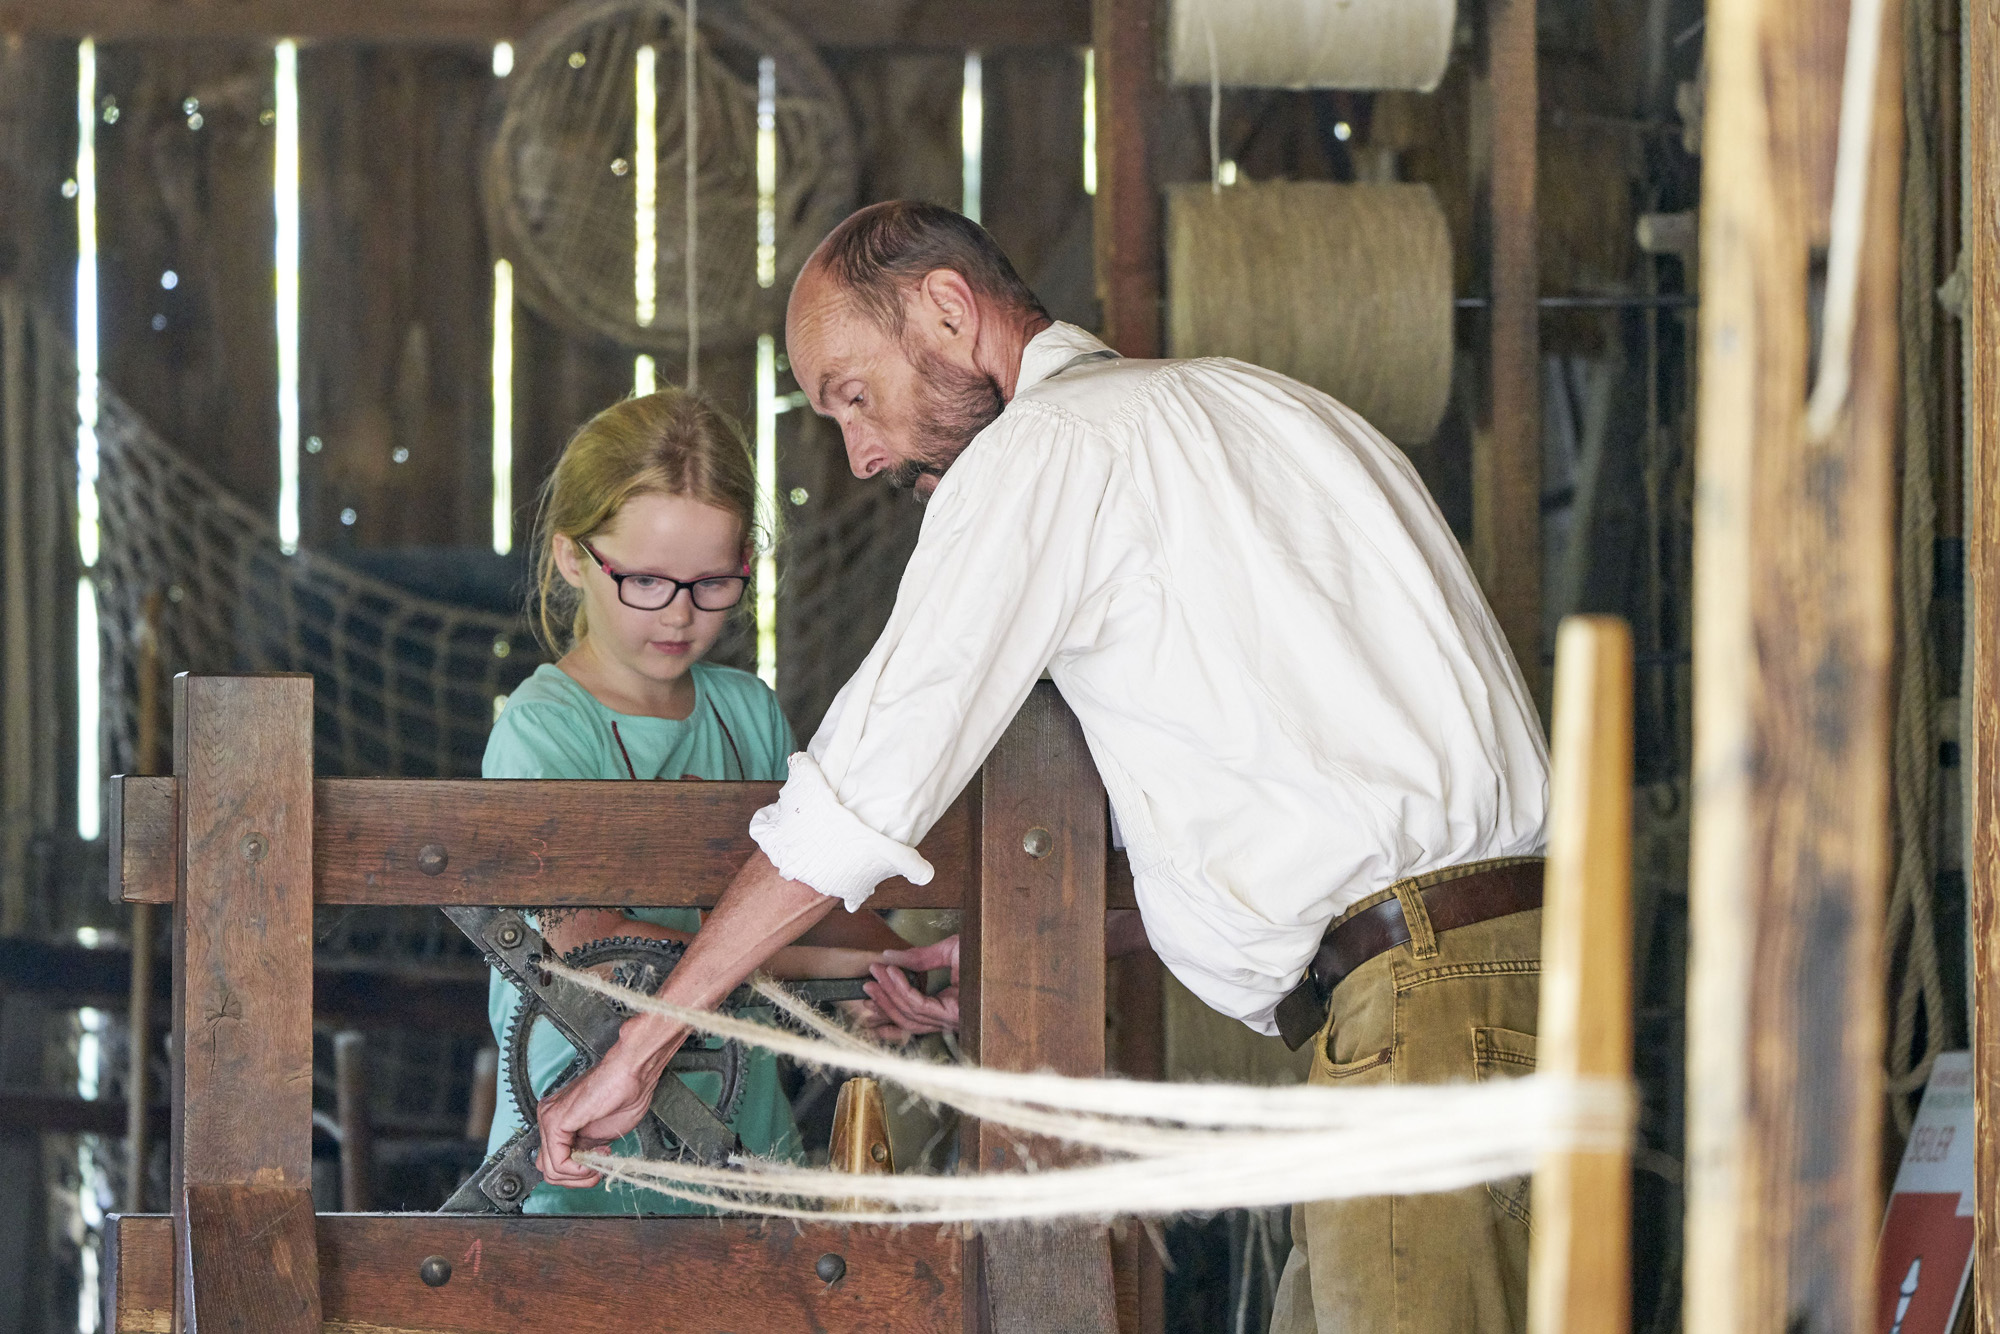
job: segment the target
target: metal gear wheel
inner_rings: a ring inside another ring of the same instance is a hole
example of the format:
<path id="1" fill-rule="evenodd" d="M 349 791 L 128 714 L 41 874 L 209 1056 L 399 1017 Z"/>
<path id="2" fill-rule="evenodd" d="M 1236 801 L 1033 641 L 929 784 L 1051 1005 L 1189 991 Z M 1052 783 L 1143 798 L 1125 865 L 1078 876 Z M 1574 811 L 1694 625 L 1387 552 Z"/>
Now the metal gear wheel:
<path id="1" fill-rule="evenodd" d="M 732 1121 L 744 1096 L 747 1056 L 741 1043 L 692 1036 L 668 1064 L 667 1074 L 683 1078 L 724 1123 Z M 588 943 L 564 954 L 563 963 L 575 969 L 590 969 L 611 965 L 613 982 L 656 995 L 686 952 L 680 942 L 643 937 L 612 937 Z M 524 1126 L 535 1126 L 538 1097 L 533 1089 L 528 1068 L 528 1045 L 536 1023 L 545 1009 L 538 997 L 524 992 L 510 1020 L 505 1045 L 510 1094 Z M 659 1156 L 679 1146 L 643 1142 L 645 1156 Z M 578 1074 L 580 1063 L 574 1061 L 550 1087 L 560 1087 Z M 641 1128 L 642 1142 L 657 1138 L 657 1127 L 649 1117 Z M 698 1081 L 688 1081 L 687 1076 L 706 1076 Z"/>

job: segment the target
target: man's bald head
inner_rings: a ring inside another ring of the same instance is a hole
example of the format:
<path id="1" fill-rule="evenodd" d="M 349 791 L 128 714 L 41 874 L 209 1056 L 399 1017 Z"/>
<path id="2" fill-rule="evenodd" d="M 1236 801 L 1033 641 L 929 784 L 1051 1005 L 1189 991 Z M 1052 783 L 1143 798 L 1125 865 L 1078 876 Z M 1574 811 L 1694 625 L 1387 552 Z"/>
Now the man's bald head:
<path id="1" fill-rule="evenodd" d="M 868 206 L 849 216 L 819 244 L 794 287 L 793 306 L 835 294 L 845 297 L 893 337 L 902 335 L 906 295 L 926 274 L 943 269 L 958 273 L 977 296 L 998 310 L 1047 319 L 1047 312 L 990 235 L 979 224 L 943 206 L 913 201 L 890 201 Z"/>

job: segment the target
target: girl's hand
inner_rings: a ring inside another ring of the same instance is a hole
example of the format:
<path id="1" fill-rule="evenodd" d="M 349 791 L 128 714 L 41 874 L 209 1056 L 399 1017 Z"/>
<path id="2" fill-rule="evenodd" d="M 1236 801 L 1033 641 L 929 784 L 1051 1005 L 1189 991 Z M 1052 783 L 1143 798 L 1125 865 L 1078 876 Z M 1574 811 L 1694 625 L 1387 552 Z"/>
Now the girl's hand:
<path id="1" fill-rule="evenodd" d="M 958 991 L 959 973 L 959 937 L 954 935 L 933 945 L 914 949 L 885 951 L 869 969 L 874 980 L 864 986 L 864 991 L 889 1022 L 910 1035 L 957 1030 L 959 1023 Z M 903 968 L 921 973 L 948 965 L 952 983 L 935 997 L 924 995 L 906 979 Z"/>
<path id="2" fill-rule="evenodd" d="M 838 1002 L 835 1008 L 848 1025 L 879 1043 L 892 1046 L 900 1046 L 910 1041 L 915 1035 L 891 1018 L 872 1000 L 864 999 Z"/>

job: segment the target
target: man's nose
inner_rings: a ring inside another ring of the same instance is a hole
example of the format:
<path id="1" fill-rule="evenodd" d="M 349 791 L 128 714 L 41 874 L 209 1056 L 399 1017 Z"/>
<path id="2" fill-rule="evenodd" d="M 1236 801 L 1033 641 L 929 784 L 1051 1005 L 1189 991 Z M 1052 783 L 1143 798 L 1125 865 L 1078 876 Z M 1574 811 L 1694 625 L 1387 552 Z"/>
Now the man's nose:
<path id="1" fill-rule="evenodd" d="M 879 473 L 890 465 L 888 453 L 877 438 L 856 428 L 843 428 L 843 440 L 851 471 L 855 477 L 865 480 Z"/>

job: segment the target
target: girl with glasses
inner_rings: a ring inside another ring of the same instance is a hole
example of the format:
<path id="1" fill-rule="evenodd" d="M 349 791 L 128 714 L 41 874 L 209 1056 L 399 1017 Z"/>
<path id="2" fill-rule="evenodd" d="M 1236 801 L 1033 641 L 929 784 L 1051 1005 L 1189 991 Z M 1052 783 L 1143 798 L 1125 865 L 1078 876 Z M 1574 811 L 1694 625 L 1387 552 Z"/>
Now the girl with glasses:
<path id="1" fill-rule="evenodd" d="M 557 662 L 542 665 L 511 694 L 490 735 L 482 772 L 488 779 L 783 780 L 795 742 L 774 693 L 752 674 L 703 661 L 745 599 L 756 536 L 755 472 L 751 454 L 736 425 L 700 395 L 668 390 L 618 403 L 587 422 L 569 442 L 542 494 L 534 544 L 537 627 Z M 564 953 L 606 937 L 648 936 L 686 943 L 700 927 L 695 909 L 544 910 L 538 925 L 551 946 Z M 773 961 L 777 976 L 856 976 L 902 939 L 865 911 Z M 766 1157 L 797 1157 L 799 1141 L 772 1055 L 753 1049 L 735 1127 L 747 1151 Z M 584 1190 L 538 1185 L 525 1206 L 529 1213 L 682 1213 L 702 1210 L 669 1197 L 608 1181 Z M 527 1046 L 530 1083 L 540 1096 L 574 1058 L 571 1047 L 544 1021 Z M 488 1009 L 505 1063 L 518 991 L 496 973 Z M 501 1098 L 488 1148 L 505 1143 L 522 1124 L 509 1099 Z M 636 1153 L 635 1139 L 613 1150 Z"/>

